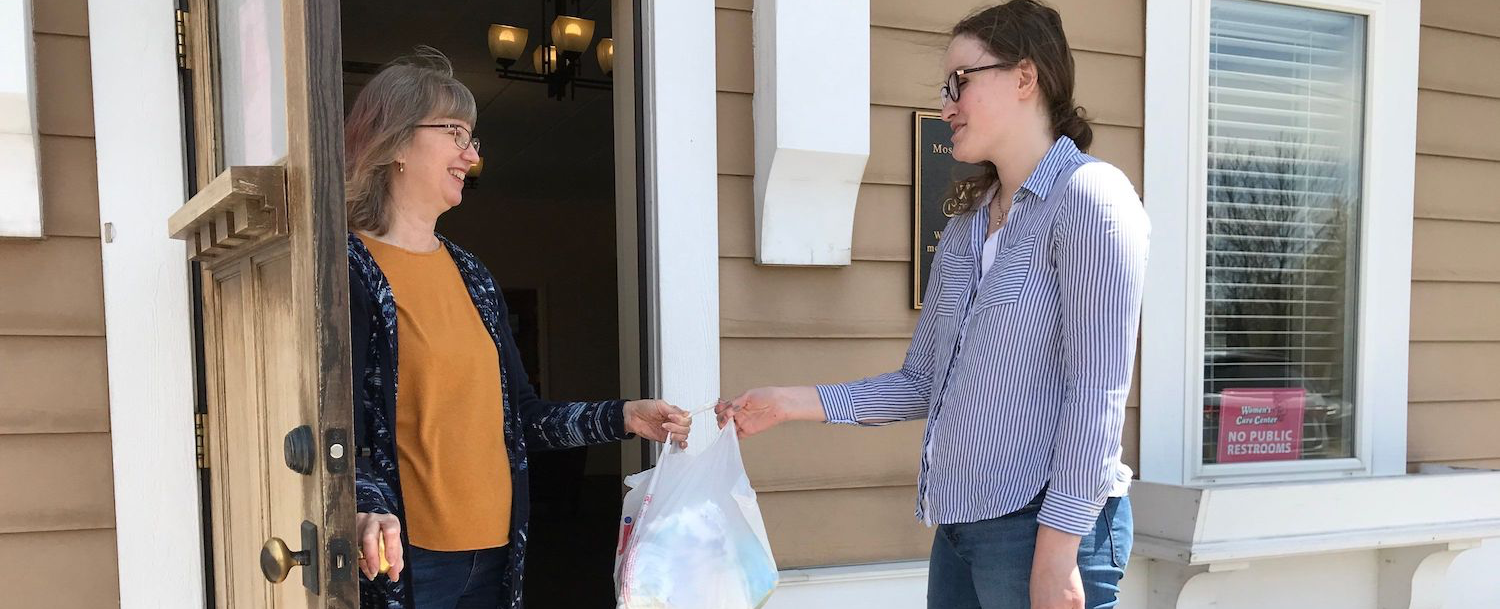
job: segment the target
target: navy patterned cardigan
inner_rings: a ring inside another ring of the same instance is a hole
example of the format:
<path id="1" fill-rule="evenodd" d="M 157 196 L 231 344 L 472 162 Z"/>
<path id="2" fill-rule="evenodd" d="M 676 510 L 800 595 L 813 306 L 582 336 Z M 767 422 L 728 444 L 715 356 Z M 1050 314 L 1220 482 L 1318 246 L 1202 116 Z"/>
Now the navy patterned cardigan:
<path id="1" fill-rule="evenodd" d="M 541 450 L 576 447 L 625 439 L 623 401 L 585 402 L 551 402 L 540 399 L 530 386 L 508 323 L 507 308 L 489 271 L 471 254 L 438 235 L 453 259 L 482 321 L 498 348 L 504 406 L 504 438 L 509 453 L 513 502 L 510 517 L 509 563 L 503 584 L 510 609 L 523 609 L 522 584 L 529 515 L 528 448 Z M 402 544 L 411 557 L 406 531 L 395 440 L 398 342 L 396 304 L 388 281 L 358 236 L 349 234 L 348 248 L 356 436 L 359 449 L 356 461 L 356 499 L 358 512 L 395 514 L 402 523 Z M 374 582 L 361 578 L 361 607 L 365 609 L 416 609 L 409 576 L 394 583 L 381 574 Z M 409 564 L 403 574 L 411 573 Z"/>

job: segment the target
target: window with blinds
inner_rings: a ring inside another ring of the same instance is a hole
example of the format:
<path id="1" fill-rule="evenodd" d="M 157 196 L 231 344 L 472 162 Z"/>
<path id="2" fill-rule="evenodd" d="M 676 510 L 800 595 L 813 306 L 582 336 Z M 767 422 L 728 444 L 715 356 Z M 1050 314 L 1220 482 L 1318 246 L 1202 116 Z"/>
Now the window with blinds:
<path id="1" fill-rule="evenodd" d="M 1358 219 L 1360 206 L 1366 21 L 1362 16 L 1249 0 L 1212 0 L 1208 52 L 1207 157 L 1203 415 L 1204 463 L 1340 458 L 1354 456 L 1354 373 Z"/>

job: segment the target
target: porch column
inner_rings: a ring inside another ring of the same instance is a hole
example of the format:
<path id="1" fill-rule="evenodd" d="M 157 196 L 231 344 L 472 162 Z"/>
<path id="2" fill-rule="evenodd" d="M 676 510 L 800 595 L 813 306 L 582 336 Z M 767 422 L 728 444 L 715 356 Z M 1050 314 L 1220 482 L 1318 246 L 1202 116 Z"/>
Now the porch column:
<path id="1" fill-rule="evenodd" d="M 645 119 L 641 135 L 645 140 L 647 228 L 647 270 L 651 326 L 657 330 L 652 353 L 662 398 L 690 411 L 713 403 L 719 396 L 719 322 L 715 28 L 714 4 L 700 0 L 645 0 L 642 9 L 642 80 Z M 693 437 L 717 431 L 712 415 L 696 419 Z M 690 450 L 701 449 L 705 442 L 690 442 Z"/>

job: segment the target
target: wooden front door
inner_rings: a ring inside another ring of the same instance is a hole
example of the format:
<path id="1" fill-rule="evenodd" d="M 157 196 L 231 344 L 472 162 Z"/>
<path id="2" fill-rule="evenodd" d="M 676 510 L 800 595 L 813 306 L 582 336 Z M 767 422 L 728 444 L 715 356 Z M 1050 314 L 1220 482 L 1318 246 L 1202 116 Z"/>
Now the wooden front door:
<path id="1" fill-rule="evenodd" d="M 200 268 L 205 446 L 215 606 L 236 609 L 353 608 L 358 604 L 353 527 L 353 461 L 347 274 L 342 173 L 342 107 L 337 2 L 326 0 L 192 0 L 180 20 L 186 51 L 183 62 L 197 191 L 169 221 L 170 234 L 187 242 L 187 254 Z"/>

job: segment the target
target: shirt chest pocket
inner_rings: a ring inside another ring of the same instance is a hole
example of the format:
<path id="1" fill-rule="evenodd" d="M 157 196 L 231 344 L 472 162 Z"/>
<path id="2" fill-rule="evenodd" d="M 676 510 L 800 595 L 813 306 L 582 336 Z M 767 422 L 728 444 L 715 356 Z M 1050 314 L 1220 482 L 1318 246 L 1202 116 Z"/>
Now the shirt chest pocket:
<path id="1" fill-rule="evenodd" d="M 973 261 L 971 257 L 957 255 L 951 252 L 944 252 L 936 265 L 938 270 L 937 278 L 939 282 L 938 291 L 934 305 L 934 312 L 941 316 L 948 317 L 956 315 L 960 307 L 962 299 L 966 297 L 970 285 Z"/>
<path id="2" fill-rule="evenodd" d="M 975 310 L 979 311 L 995 306 L 1009 305 L 1018 302 L 1032 274 L 1036 253 L 1037 235 L 1033 234 L 1025 237 L 1019 242 L 999 253 L 980 286 L 981 292 L 976 299 Z"/>

